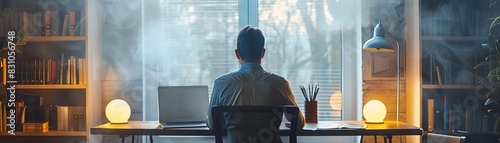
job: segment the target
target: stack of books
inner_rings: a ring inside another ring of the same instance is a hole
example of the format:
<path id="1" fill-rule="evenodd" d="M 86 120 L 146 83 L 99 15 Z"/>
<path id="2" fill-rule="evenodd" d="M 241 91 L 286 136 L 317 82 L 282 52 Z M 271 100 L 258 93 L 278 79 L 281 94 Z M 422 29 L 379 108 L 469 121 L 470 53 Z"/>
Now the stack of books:
<path id="1" fill-rule="evenodd" d="M 43 121 L 45 122 L 31 122 L 27 123 L 29 122 L 23 124 L 23 132 L 48 132 L 49 130 L 49 122 L 47 121 Z"/>

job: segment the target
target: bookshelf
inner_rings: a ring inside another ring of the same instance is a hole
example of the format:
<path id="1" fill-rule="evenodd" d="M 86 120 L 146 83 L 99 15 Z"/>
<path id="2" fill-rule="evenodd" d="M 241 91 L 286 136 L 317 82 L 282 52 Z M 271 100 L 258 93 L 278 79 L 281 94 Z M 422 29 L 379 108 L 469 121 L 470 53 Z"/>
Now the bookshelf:
<path id="1" fill-rule="evenodd" d="M 419 76 L 421 84 L 420 88 L 421 110 L 421 127 L 426 132 L 444 134 L 448 132 L 463 132 L 485 134 L 492 134 L 493 128 L 494 118 L 483 109 L 485 98 L 479 90 L 479 81 L 485 77 L 492 68 L 487 66 L 476 69 L 472 68 L 485 59 L 488 55 L 488 49 L 481 48 L 481 44 L 487 43 L 487 39 L 489 25 L 492 21 L 491 17 L 495 17 L 499 15 L 498 8 L 494 8 L 488 9 L 489 1 L 479 1 L 473 2 L 465 0 L 447 1 L 420 0 L 419 18 L 420 26 L 420 37 L 418 38 L 420 42 L 420 52 L 418 56 L 419 63 L 421 73 Z"/>
<path id="2" fill-rule="evenodd" d="M 15 0 L 5 0 L 0 2 L 0 9 L 10 8 L 12 12 L 12 18 L 3 18 L 0 22 L 0 36 L 4 36 L 7 31 L 24 29 L 25 33 L 24 40 L 27 44 L 22 46 L 23 53 L 16 54 L 16 98 L 22 98 L 26 107 L 24 112 L 25 122 L 30 123 L 41 121 L 49 121 L 48 130 L 44 132 L 37 130 L 21 131 L 16 128 L 15 135 L 7 133 L 5 128 L 0 131 L 0 140 L 11 143 L 35 142 L 46 143 L 79 142 L 100 142 L 100 137 L 90 135 L 90 127 L 101 124 L 102 115 L 101 111 L 101 96 L 100 63 L 99 24 L 100 20 L 99 11 L 100 0 L 92 0 L 49 1 Z M 39 109 L 28 109 L 32 103 L 40 104 Z M 6 53 L 0 53 L 0 57 L 6 57 Z M 36 127 L 28 127 L 23 130 L 32 129 Z M 23 126 L 16 121 L 17 126 Z"/>

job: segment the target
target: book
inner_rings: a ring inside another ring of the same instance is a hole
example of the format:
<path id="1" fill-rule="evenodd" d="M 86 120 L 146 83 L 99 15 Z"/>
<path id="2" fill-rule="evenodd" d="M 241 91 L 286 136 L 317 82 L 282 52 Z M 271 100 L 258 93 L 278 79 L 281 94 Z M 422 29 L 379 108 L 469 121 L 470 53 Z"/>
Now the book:
<path id="1" fill-rule="evenodd" d="M 84 59 L 83 64 L 85 65 L 83 66 L 84 68 L 83 72 L 84 70 L 83 74 L 84 74 L 84 80 L 83 81 L 85 85 L 88 83 L 87 80 L 87 74 L 84 73 L 88 73 L 84 71 L 87 71 L 88 70 L 88 66 L 87 62 L 88 64 L 88 59 Z"/>
<path id="2" fill-rule="evenodd" d="M 51 11 L 51 30 L 52 34 L 50 35 L 55 36 L 60 36 L 60 25 L 59 21 L 60 23 L 59 11 L 55 10 L 56 11 Z"/>
<path id="3" fill-rule="evenodd" d="M 7 83 L 7 66 L 2 66 L 2 82 L 5 86 Z M 6 58 L 2 58 L 1 61 L 2 61 L 2 65 L 7 65 L 7 60 Z"/>
<path id="4" fill-rule="evenodd" d="M 27 36 L 31 35 L 31 30 L 30 32 L 29 26 L 30 22 L 28 21 L 29 17 L 28 12 L 24 11 L 22 13 L 22 28 Z"/>
<path id="5" fill-rule="evenodd" d="M 68 130 L 71 131 L 85 131 L 85 107 L 83 106 L 69 106 L 68 109 Z"/>
<path id="6" fill-rule="evenodd" d="M 85 36 L 86 31 L 85 30 L 86 25 L 85 23 L 86 19 L 86 15 L 85 10 L 81 10 L 80 13 L 80 18 L 79 23 L 80 27 L 79 25 L 80 28 L 79 31 L 79 35 L 81 36 Z"/>
<path id="7" fill-rule="evenodd" d="M 57 130 L 60 131 L 85 131 L 85 117 L 86 119 L 85 110 L 85 106 L 57 106 Z"/>
<path id="8" fill-rule="evenodd" d="M 72 11 L 70 12 L 69 13 L 69 36 L 75 36 L 75 18 L 76 20 L 75 16 L 75 12 L 73 11 Z"/>
<path id="9" fill-rule="evenodd" d="M 44 20 L 45 24 L 44 28 L 45 30 L 44 29 L 45 33 L 45 36 L 51 36 L 51 32 L 52 34 L 51 29 L 51 11 L 45 11 Z"/>
<path id="10" fill-rule="evenodd" d="M 37 33 L 36 36 L 43 36 L 45 35 L 45 31 L 44 27 L 45 27 L 42 21 L 43 21 L 42 12 L 37 12 L 36 15 L 36 24 L 37 28 L 36 29 Z"/>
<path id="11" fill-rule="evenodd" d="M 45 78 L 44 73 L 44 59 L 38 59 L 38 65 L 37 72 L 38 76 L 37 83 L 40 84 L 44 84 L 44 76 Z"/>
<path id="12" fill-rule="evenodd" d="M 60 131 L 68 131 L 68 106 L 59 106 L 55 107 L 57 108 L 57 130 Z"/>
<path id="13" fill-rule="evenodd" d="M 42 121 L 40 122 L 27 122 L 23 124 L 23 132 L 48 132 L 49 128 L 49 121 Z"/>
<path id="14" fill-rule="evenodd" d="M 84 59 L 78 58 L 78 65 L 77 63 L 78 67 L 77 66 L 78 72 L 77 71 L 78 78 L 77 76 L 78 80 L 78 84 L 82 85 L 83 83 L 84 78 L 83 75 L 84 71 L 83 73 L 84 66 L 83 68 L 84 65 L 83 64 Z"/>
<path id="15" fill-rule="evenodd" d="M 40 61 L 42 66 L 40 68 L 41 72 L 40 73 L 41 75 L 40 84 L 46 84 L 47 78 L 47 60 L 45 59 L 41 59 Z"/>
<path id="16" fill-rule="evenodd" d="M 58 75 L 57 72 L 58 72 L 57 67 L 57 62 L 53 60 L 52 60 L 50 64 L 51 64 L 51 68 L 49 69 L 51 69 L 50 76 L 51 84 L 57 84 L 57 78 L 58 80 L 57 75 Z"/>
<path id="17" fill-rule="evenodd" d="M 4 115 L 4 111 L 5 113 L 3 106 L 4 108 L 4 103 L 3 105 L 2 101 L 0 101 L 0 132 L 6 132 L 3 127 L 4 124 L 6 124 L 4 120 L 6 120 L 3 115 Z"/>
<path id="18" fill-rule="evenodd" d="M 60 70 L 59 79 L 59 84 L 64 84 L 63 80 L 64 81 L 65 81 L 64 76 L 64 72 L 65 74 L 64 69 L 65 64 L 64 61 L 65 61 L 64 58 L 64 53 L 61 53 L 60 64 L 60 68 L 59 72 Z"/>
<path id="19" fill-rule="evenodd" d="M 367 125 L 365 124 L 351 124 L 346 123 L 342 124 L 318 124 L 317 130 L 318 128 L 318 130 L 325 129 L 329 130 L 334 129 L 348 130 L 351 129 L 366 129 Z"/>
<path id="20" fill-rule="evenodd" d="M 68 57 L 67 64 L 68 65 L 64 67 L 66 67 L 66 72 L 65 70 L 66 74 L 66 78 L 65 76 L 66 80 L 66 84 L 72 84 L 71 81 L 71 71 L 72 67 L 71 69 L 72 66 L 71 55 L 69 59 Z"/>
<path id="21" fill-rule="evenodd" d="M 428 102 L 427 106 L 428 104 L 428 112 L 427 110 L 428 116 L 428 131 L 431 132 L 434 130 L 434 99 L 428 99 L 427 103 Z"/>
<path id="22" fill-rule="evenodd" d="M 473 116 L 473 111 L 471 110 L 466 110 L 465 115 L 465 131 L 469 131 L 469 132 L 473 131 L 472 125 L 473 119 L 472 120 Z"/>
<path id="23" fill-rule="evenodd" d="M 71 58 L 71 82 L 74 86 L 75 85 L 77 84 L 76 78 L 77 80 L 77 67 L 76 63 L 77 65 L 76 58 L 73 56 L 69 57 Z"/>
<path id="24" fill-rule="evenodd" d="M 48 113 L 49 125 L 49 130 L 58 130 L 57 109 L 57 105 L 56 105 L 50 104 L 52 105 L 47 105 L 48 109 Z"/>
<path id="25" fill-rule="evenodd" d="M 68 35 L 68 31 L 67 33 L 68 29 L 68 25 L 69 17 L 68 15 L 64 15 L 63 24 L 62 29 L 61 36 L 66 36 Z"/>
<path id="26" fill-rule="evenodd" d="M 435 66 L 435 69 L 438 82 L 438 85 L 442 85 L 441 74 L 440 75 L 440 70 L 439 66 Z"/>
<path id="27" fill-rule="evenodd" d="M 437 130 L 441 131 L 445 130 L 444 127 L 445 120 L 444 119 L 444 103 L 444 96 L 440 95 L 434 95 L 434 99 L 433 97 L 434 103 L 434 125 L 433 130 Z"/>

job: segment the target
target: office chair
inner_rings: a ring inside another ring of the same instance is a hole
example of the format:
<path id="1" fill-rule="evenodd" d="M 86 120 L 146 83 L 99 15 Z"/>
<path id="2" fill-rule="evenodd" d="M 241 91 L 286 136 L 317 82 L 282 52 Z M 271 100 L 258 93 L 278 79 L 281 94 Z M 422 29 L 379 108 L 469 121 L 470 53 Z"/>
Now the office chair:
<path id="1" fill-rule="evenodd" d="M 292 118 L 291 120 L 291 124 L 289 136 L 290 143 L 297 143 L 297 128 L 299 109 L 298 107 L 291 105 L 284 106 L 277 106 L 279 107 L 273 106 L 215 106 L 211 108 L 212 118 L 214 131 L 215 135 L 216 143 L 222 143 L 222 137 L 227 134 L 227 131 L 221 127 L 222 122 L 226 122 L 224 116 L 223 118 L 224 113 L 228 112 L 253 113 L 268 113 L 273 114 L 277 111 L 283 115 L 283 113 L 290 114 Z M 245 124 L 244 122 L 240 124 Z M 268 124 L 267 122 L 263 124 Z"/>

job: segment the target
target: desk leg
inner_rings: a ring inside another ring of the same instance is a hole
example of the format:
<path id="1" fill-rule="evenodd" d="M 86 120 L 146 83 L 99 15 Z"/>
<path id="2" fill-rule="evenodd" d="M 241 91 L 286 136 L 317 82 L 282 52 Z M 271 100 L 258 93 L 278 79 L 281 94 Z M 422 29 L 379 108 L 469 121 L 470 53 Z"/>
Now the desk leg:
<path id="1" fill-rule="evenodd" d="M 131 143 L 134 143 L 135 141 L 135 135 L 132 135 L 132 138 Z"/>
<path id="2" fill-rule="evenodd" d="M 374 139 L 375 143 L 377 143 L 377 136 L 375 134 Z"/>
<path id="3" fill-rule="evenodd" d="M 389 143 L 392 143 L 392 135 L 388 135 L 384 137 L 384 143 L 388 142 L 386 141 L 389 140 Z"/>
<path id="4" fill-rule="evenodd" d="M 363 135 L 361 135 L 360 143 L 363 143 Z"/>
<path id="5" fill-rule="evenodd" d="M 153 139 L 152 135 L 149 135 L 150 139 L 150 142 L 153 143 Z"/>
<path id="6" fill-rule="evenodd" d="M 122 141 L 120 142 L 125 143 L 125 138 L 129 135 L 120 135 L 120 137 Z"/>

